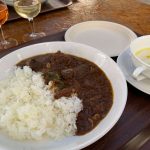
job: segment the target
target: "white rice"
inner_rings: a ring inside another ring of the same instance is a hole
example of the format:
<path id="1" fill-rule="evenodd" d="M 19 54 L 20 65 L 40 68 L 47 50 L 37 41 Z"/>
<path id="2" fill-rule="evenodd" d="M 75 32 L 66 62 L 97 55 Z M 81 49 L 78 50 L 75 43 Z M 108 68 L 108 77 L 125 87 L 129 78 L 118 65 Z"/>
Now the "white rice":
<path id="1" fill-rule="evenodd" d="M 82 107 L 82 102 L 76 95 L 72 95 L 70 98 L 65 97 L 55 100 L 53 91 L 49 90 L 49 86 L 44 84 L 44 81 L 41 73 L 37 73 L 31 70 L 29 67 L 25 66 L 23 69 L 19 68 L 16 68 L 11 75 L 4 80 L 0 81 L 0 130 L 11 137 L 18 140 L 39 140 L 47 138 L 50 139 L 58 139 L 62 138 L 66 136 L 74 135 L 77 129 L 76 124 L 77 115 L 81 111 Z"/>

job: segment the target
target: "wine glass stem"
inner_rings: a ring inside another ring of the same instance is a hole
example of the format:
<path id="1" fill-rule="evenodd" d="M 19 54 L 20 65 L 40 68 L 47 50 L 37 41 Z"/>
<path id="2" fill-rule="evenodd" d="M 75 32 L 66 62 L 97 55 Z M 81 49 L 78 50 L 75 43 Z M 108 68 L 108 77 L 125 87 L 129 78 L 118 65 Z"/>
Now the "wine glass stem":
<path id="1" fill-rule="evenodd" d="M 2 28 L 2 26 L 0 26 L 1 33 L 2 39 L 2 43 L 5 43 L 5 38 Z"/>
<path id="2" fill-rule="evenodd" d="M 31 19 L 29 19 L 30 25 L 31 25 L 31 29 L 32 31 L 31 36 L 34 36 L 35 34 L 35 30 L 33 18 Z"/>

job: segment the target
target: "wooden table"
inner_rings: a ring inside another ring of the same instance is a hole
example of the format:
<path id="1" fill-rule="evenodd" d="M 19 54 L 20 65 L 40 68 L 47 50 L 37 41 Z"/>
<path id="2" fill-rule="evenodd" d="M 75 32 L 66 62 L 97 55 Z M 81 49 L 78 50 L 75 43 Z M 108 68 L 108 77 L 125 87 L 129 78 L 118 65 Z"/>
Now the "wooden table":
<path id="1" fill-rule="evenodd" d="M 116 22 L 125 25 L 141 35 L 150 34 L 150 6 L 138 2 L 138 0 L 78 0 L 71 6 L 67 9 L 60 10 L 52 12 L 45 14 L 39 15 L 35 20 L 37 31 L 44 31 L 48 36 L 43 39 L 24 44 L 26 45 L 39 42 L 42 42 L 50 40 L 63 40 L 64 32 L 60 32 L 65 30 L 69 27 L 75 24 L 83 21 L 92 20 L 104 20 Z M 123 114 L 118 122 L 111 131 L 98 141 L 90 146 L 83 150 L 105 150 L 130 149 L 134 150 L 139 149 L 138 147 L 140 143 L 139 142 L 134 145 L 136 139 L 131 143 L 127 143 L 139 133 L 143 133 L 136 137 L 138 138 L 142 135 L 145 135 L 140 138 L 140 141 L 144 139 L 142 138 L 148 134 L 147 139 L 150 138 L 150 103 L 150 96 L 143 93 L 128 84 L 128 99 L 126 107 Z M 7 36 L 16 38 L 19 42 L 19 44 L 23 44 L 22 38 L 24 33 L 30 32 L 29 24 L 26 20 L 22 19 L 16 21 L 5 24 L 4 27 L 5 35 Z M 150 150 L 150 141 L 147 141 L 147 143 L 139 147 L 143 150 Z M 16 49 L 15 47 L 14 49 L 6 50 L 0 52 L 0 57 L 11 51 Z M 143 129 L 147 127 L 146 131 Z M 21 47 L 25 45 L 21 45 Z"/>

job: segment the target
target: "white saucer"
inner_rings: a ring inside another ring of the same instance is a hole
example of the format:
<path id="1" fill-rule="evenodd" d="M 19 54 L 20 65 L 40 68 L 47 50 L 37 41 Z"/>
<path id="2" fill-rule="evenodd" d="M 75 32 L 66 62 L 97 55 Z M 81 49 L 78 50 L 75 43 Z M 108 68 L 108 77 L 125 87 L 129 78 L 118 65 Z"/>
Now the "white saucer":
<path id="1" fill-rule="evenodd" d="M 129 49 L 120 54 L 117 60 L 117 63 L 121 69 L 125 76 L 127 81 L 136 88 L 140 90 L 141 91 L 150 95 L 150 79 L 146 79 L 139 81 L 135 80 L 132 76 L 133 70 L 134 72 L 135 67 L 131 59 L 131 53 Z"/>
<path id="2" fill-rule="evenodd" d="M 137 36 L 133 31 L 126 27 L 122 25 L 116 23 L 104 21 L 86 21 L 88 22 L 83 22 L 75 25 L 68 29 L 65 35 L 65 40 L 68 41 L 76 42 L 86 44 L 96 48 L 100 50 L 106 54 L 111 57 L 116 56 L 117 56 L 129 46 L 131 42 L 132 41 L 137 38 Z"/>

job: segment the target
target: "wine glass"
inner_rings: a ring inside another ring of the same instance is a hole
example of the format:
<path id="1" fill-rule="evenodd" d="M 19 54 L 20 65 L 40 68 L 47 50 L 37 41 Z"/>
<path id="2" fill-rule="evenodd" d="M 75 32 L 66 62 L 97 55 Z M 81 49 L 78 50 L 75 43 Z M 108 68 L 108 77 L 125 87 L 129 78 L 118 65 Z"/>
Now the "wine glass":
<path id="1" fill-rule="evenodd" d="M 19 45 L 18 44 L 17 40 L 16 40 L 12 38 L 5 39 L 5 37 L 2 29 L 2 25 L 6 22 L 8 18 L 8 13 L 9 15 L 7 6 L 4 0 L 0 0 L 0 30 L 2 39 L 0 43 L 0 49 L 6 49 L 12 47 Z"/>
<path id="2" fill-rule="evenodd" d="M 29 41 L 35 39 L 37 39 L 46 35 L 44 32 L 35 32 L 35 29 L 33 19 L 35 17 L 40 13 L 41 9 L 41 2 L 38 0 L 13 0 L 14 6 L 15 9 L 18 14 L 22 17 L 29 20 L 31 27 L 32 33 L 28 33 L 24 35 L 23 40 L 25 41 Z"/>

